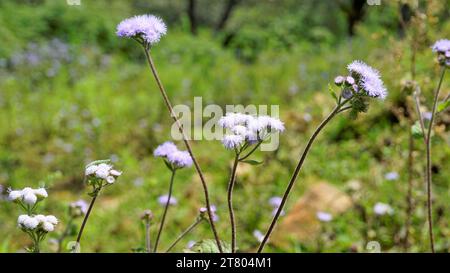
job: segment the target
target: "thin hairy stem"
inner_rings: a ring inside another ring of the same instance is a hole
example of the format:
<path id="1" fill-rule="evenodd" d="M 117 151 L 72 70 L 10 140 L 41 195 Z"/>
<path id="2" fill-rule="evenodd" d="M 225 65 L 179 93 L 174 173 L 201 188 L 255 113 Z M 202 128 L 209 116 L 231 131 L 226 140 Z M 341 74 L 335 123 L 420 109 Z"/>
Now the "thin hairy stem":
<path id="1" fill-rule="evenodd" d="M 78 247 L 80 243 L 81 238 L 86 224 L 91 212 L 97 198 L 99 193 L 99 189 L 98 191 L 95 191 L 92 199 L 85 216 L 84 218 L 78 234 L 75 247 Z"/>
<path id="2" fill-rule="evenodd" d="M 183 138 L 183 141 L 189 153 L 192 158 L 195 168 L 200 178 L 202 185 L 204 193 L 207 211 L 210 225 L 219 250 L 221 253 L 223 252 L 219 237 L 214 223 L 212 219 L 213 219 L 212 210 L 211 212 L 210 203 L 208 189 L 204 176 L 198 163 L 192 151 L 190 144 L 186 135 L 183 129 L 183 127 L 174 111 L 172 106 L 160 79 L 157 72 L 156 68 L 152 59 L 148 48 L 144 47 L 144 51 L 149 65 L 153 75 L 156 81 L 162 96 L 172 118 L 175 122 Z"/>
<path id="3" fill-rule="evenodd" d="M 151 225 L 150 220 L 146 220 L 145 227 L 145 241 L 146 251 L 147 253 L 151 253 L 151 242 L 150 231 L 150 227 Z"/>
<path id="4" fill-rule="evenodd" d="M 229 213 L 231 228 L 231 249 L 232 253 L 235 253 L 236 247 L 236 226 L 234 213 L 232 201 L 233 195 L 233 190 L 235 182 L 236 172 L 239 160 L 239 153 L 236 153 L 236 154 L 231 172 L 229 180 L 227 194 L 227 198 Z"/>
<path id="5" fill-rule="evenodd" d="M 407 168 L 408 176 L 407 180 L 408 184 L 406 200 L 407 205 L 406 212 L 405 235 L 403 243 L 404 243 L 404 251 L 407 252 L 409 247 L 409 237 L 412 217 L 413 209 L 413 198 L 412 194 L 413 186 L 413 166 L 414 162 L 413 161 L 414 139 L 410 128 L 409 127 L 408 141 L 409 139 L 408 146 L 408 164 Z"/>
<path id="6" fill-rule="evenodd" d="M 165 205 L 163 214 L 159 229 L 157 235 L 153 252 L 157 253 L 157 249 L 162 231 L 164 226 L 167 213 L 168 209 L 170 205 L 171 198 L 173 190 L 173 184 L 176 171 L 175 168 L 172 172 L 170 180 L 168 195 L 168 197 Z"/>
<path id="7" fill-rule="evenodd" d="M 428 128 L 426 140 L 426 150 L 427 168 L 426 172 L 427 190 L 427 198 L 428 216 L 429 232 L 430 246 L 433 253 L 435 252 L 434 243 L 433 227 L 432 216 L 432 199 L 431 195 L 432 179 L 431 153 L 431 134 L 436 113 L 437 104 L 441 87 L 445 74 L 445 70 L 447 69 L 443 66 L 438 86 L 435 92 L 431 116 Z"/>
<path id="8" fill-rule="evenodd" d="M 280 206 L 279 206 L 275 215 L 257 251 L 259 253 L 261 253 L 269 238 L 284 208 L 284 206 L 288 198 L 292 188 L 293 187 L 301 169 L 309 151 L 314 141 L 320 132 L 332 119 L 337 114 L 340 109 L 347 101 L 343 101 L 345 102 L 337 104 L 330 114 L 326 117 L 316 129 L 310 138 L 303 152 L 300 157 L 300 159 L 289 182 L 282 199 Z"/>
<path id="9" fill-rule="evenodd" d="M 166 253 L 171 252 L 169 251 L 173 249 L 172 248 L 176 246 L 177 243 L 193 230 L 196 226 L 202 222 L 204 218 L 202 217 L 197 217 L 195 222 L 193 223 L 177 237 L 177 238 L 169 247 L 166 251 Z"/>

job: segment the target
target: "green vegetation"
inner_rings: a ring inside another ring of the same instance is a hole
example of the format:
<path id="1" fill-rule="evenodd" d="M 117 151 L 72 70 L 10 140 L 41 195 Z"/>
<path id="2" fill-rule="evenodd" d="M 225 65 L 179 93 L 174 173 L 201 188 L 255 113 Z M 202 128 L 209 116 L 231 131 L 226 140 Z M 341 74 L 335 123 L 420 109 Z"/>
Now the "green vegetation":
<path id="1" fill-rule="evenodd" d="M 102 192 L 83 235 L 82 252 L 127 252 L 145 247 L 144 226 L 140 216 L 144 210 L 151 209 L 158 224 L 163 208 L 156 199 L 167 192 L 170 175 L 162 161 L 154 158 L 152 154 L 157 145 L 170 139 L 172 123 L 140 49 L 134 42 L 115 37 L 115 26 L 123 19 L 135 14 L 151 13 L 162 17 L 168 24 L 168 33 L 152 51 L 162 80 L 173 103 L 193 106 L 195 96 L 201 96 L 204 104 L 280 105 L 280 119 L 285 122 L 286 132 L 280 136 L 280 148 L 275 152 L 257 152 L 255 158 L 264 164 L 242 169 L 237 179 L 234 195 L 239 251 L 254 251 L 259 243 L 253 235 L 255 229 L 265 232 L 272 218 L 269 197 L 282 195 L 301 151 L 315 127 L 335 105 L 328 88 L 335 76 L 345 73 L 345 65 L 358 58 L 379 69 L 390 94 L 385 101 L 371 103 L 368 113 L 353 119 L 339 115 L 321 134 L 308 157 L 287 205 L 286 214 L 309 186 L 319 181 L 326 181 L 347 192 L 351 181 L 358 181 L 361 187 L 354 196 L 357 205 L 334 218 L 329 227 L 334 235 L 325 242 L 324 252 L 366 251 L 367 241 L 379 241 L 383 251 L 403 251 L 402 241 L 406 218 L 408 174 L 409 113 L 407 107 L 411 93 L 407 83 L 414 79 L 421 87 L 423 97 L 430 103 L 439 75 L 439 67 L 429 47 L 437 39 L 450 38 L 449 1 L 420 1 L 420 15 L 401 26 L 399 13 L 400 1 L 382 1 L 381 6 L 366 6 L 364 16 L 355 26 L 354 35 L 349 37 L 345 5 L 353 1 L 293 1 L 238 1 L 224 27 L 217 28 L 225 1 L 197 1 L 196 36 L 192 32 L 186 10 L 187 1 L 81 1 L 81 6 L 68 6 L 64 1 L 10 0 L 0 2 L 0 175 L 4 198 L 7 188 L 37 187 L 44 183 L 50 196 L 41 206 L 42 210 L 58 217 L 61 222 L 41 247 L 42 251 L 55 252 L 53 241 L 65 228 L 69 203 L 81 199 L 89 200 L 87 185 L 83 184 L 84 166 L 92 160 L 110 158 L 123 174 L 114 186 Z M 450 251 L 450 198 L 449 181 L 450 139 L 448 130 L 450 115 L 448 108 L 437 117 L 433 140 L 433 196 L 436 251 Z M 213 204 L 217 206 L 220 220 L 216 223 L 222 240 L 229 240 L 230 234 L 226 201 L 226 191 L 233 155 L 225 150 L 219 141 L 194 141 L 193 149 L 206 176 Z M 179 204 L 169 210 L 160 245 L 165 250 L 182 231 L 194 222 L 205 201 L 196 171 L 192 168 L 178 173 L 173 190 Z M 415 142 L 413 177 L 414 212 L 411 224 L 410 251 L 419 252 L 429 251 L 426 217 L 426 191 L 424 179 L 425 155 L 422 141 L 419 137 Z M 17 228 L 18 207 L 0 199 L 0 252 L 17 252 L 32 244 Z M 288 252 L 317 251 L 317 244 L 292 240 L 281 247 L 269 246 L 265 251 Z M 181 252 L 189 240 L 213 239 L 206 220 L 174 248 Z M 388 203 L 394 210 L 393 216 L 375 217 L 372 207 L 378 202 Z M 442 99 L 450 93 L 448 74 L 441 89 Z M 398 172 L 398 180 L 389 181 L 385 178 L 387 172 Z M 414 73 L 410 66 L 413 47 L 417 48 Z M 66 241 L 75 240 L 76 228 Z M 156 234 L 158 225 L 152 224 L 152 235 Z M 361 209 L 365 210 L 367 219 L 361 218 Z"/>

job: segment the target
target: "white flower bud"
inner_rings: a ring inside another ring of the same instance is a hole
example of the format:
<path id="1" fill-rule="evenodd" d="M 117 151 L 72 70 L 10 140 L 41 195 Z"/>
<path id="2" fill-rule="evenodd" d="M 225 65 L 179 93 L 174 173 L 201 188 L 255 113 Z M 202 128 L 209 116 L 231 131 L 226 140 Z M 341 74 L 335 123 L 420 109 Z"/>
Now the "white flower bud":
<path id="1" fill-rule="evenodd" d="M 42 229 L 47 232 L 50 232 L 54 230 L 54 225 L 52 223 L 48 222 L 44 222 L 42 225 Z"/>
<path id="2" fill-rule="evenodd" d="M 8 199 L 11 201 L 17 201 L 22 198 L 22 193 L 21 191 L 13 190 L 14 191 L 10 191 L 9 194 Z"/>
<path id="3" fill-rule="evenodd" d="M 118 177 L 119 176 L 123 173 L 120 171 L 115 170 L 111 170 L 110 173 L 110 175 Z"/>
<path id="4" fill-rule="evenodd" d="M 28 229 L 32 230 L 36 228 L 39 224 L 38 220 L 36 220 L 36 219 L 32 217 L 27 217 L 29 218 L 25 219 L 22 225 L 27 229 Z"/>
<path id="5" fill-rule="evenodd" d="M 34 217 L 39 223 L 43 223 L 46 222 L 46 216 L 41 214 L 37 215 Z"/>
<path id="6" fill-rule="evenodd" d="M 113 176 L 109 176 L 106 178 L 106 182 L 109 184 L 113 184 L 115 182 L 115 178 Z"/>
<path id="7" fill-rule="evenodd" d="M 35 188 L 34 193 L 39 199 L 43 199 L 48 197 L 48 194 L 45 188 L 38 188 L 40 189 L 36 189 Z"/>
<path id="8" fill-rule="evenodd" d="M 54 225 L 58 224 L 58 220 L 55 216 L 51 215 L 47 215 L 49 216 L 46 216 L 46 222 L 48 222 Z"/>
<path id="9" fill-rule="evenodd" d="M 33 193 L 28 193 L 23 196 L 23 202 L 26 204 L 30 205 L 34 205 L 37 201 L 37 196 Z"/>
<path id="10" fill-rule="evenodd" d="M 25 215 L 20 215 L 18 218 L 17 223 L 18 221 L 18 225 L 22 227 L 23 223 L 29 218 L 30 218 L 29 216 L 24 214 Z"/>
<path id="11" fill-rule="evenodd" d="M 85 172 L 85 176 L 89 176 L 92 175 L 97 171 L 98 167 L 97 165 L 91 165 L 93 166 L 88 166 L 90 167 L 86 168 Z"/>

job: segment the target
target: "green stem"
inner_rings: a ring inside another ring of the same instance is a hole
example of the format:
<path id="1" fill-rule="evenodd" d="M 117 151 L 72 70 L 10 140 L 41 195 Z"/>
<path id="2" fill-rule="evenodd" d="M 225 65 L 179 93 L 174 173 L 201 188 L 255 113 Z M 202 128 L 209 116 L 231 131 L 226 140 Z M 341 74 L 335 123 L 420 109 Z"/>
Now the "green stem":
<path id="1" fill-rule="evenodd" d="M 236 172 L 239 160 L 239 153 L 236 153 L 236 154 L 231 172 L 229 181 L 228 186 L 227 194 L 227 198 L 229 213 L 231 228 L 231 249 L 232 253 L 235 253 L 236 247 L 236 226 L 234 212 L 232 203 L 233 193 L 234 183 L 235 185 Z"/>
<path id="2" fill-rule="evenodd" d="M 436 113 L 436 109 L 439 96 L 439 94 L 445 73 L 446 69 L 445 66 L 443 66 L 438 86 L 435 92 L 434 100 L 431 114 L 432 113 L 428 128 L 426 139 L 426 151 L 427 169 L 426 173 L 427 189 L 427 205 L 429 232 L 430 245 L 432 253 L 435 253 L 434 242 L 433 228 L 432 215 L 432 200 L 431 196 L 432 178 L 431 153 L 431 134 Z"/>
<path id="3" fill-rule="evenodd" d="M 178 119 L 174 111 L 166 92 L 160 79 L 153 61 L 149 51 L 148 47 L 144 46 L 144 51 L 149 65 L 152 73 L 156 81 L 159 88 L 160 92 L 167 107 L 172 118 L 175 122 L 179 130 L 183 137 L 183 141 L 193 161 L 196 170 L 198 174 L 201 181 L 205 198 L 206 205 L 210 226 L 211 228 L 220 253 L 223 253 L 222 247 L 220 241 L 215 225 L 213 221 L 213 215 L 211 210 L 211 206 L 209 197 L 208 188 L 202 171 L 198 163 L 196 158 L 193 153 L 189 142 L 182 125 Z"/>
<path id="4" fill-rule="evenodd" d="M 146 220 L 145 227 L 145 241 L 146 249 L 147 253 L 151 253 L 151 242 L 150 231 L 150 227 L 151 225 L 150 220 Z"/>
<path id="5" fill-rule="evenodd" d="M 202 217 L 197 217 L 195 222 L 189 226 L 186 230 L 181 233 L 177 238 L 169 247 L 166 251 L 167 254 L 172 248 L 176 246 L 177 243 L 194 229 L 198 224 L 202 222 L 204 218 Z"/>
<path id="6" fill-rule="evenodd" d="M 168 198 L 166 202 L 160 225 L 157 236 L 155 242 L 155 244 L 153 252 L 157 253 L 157 249 L 162 231 L 164 226 L 168 208 L 170 205 L 171 198 L 173 190 L 173 184 L 176 171 L 174 168 L 172 171 L 172 175 L 171 175 L 169 187 Z"/>
<path id="7" fill-rule="evenodd" d="M 338 114 L 338 113 L 341 108 L 348 100 L 345 100 L 344 102 L 337 104 L 330 114 L 324 119 L 314 132 L 310 138 L 303 152 L 300 157 L 300 159 L 289 182 L 282 199 L 280 206 L 279 206 L 275 215 L 257 251 L 259 253 L 261 253 L 269 238 L 284 208 L 284 206 L 294 185 L 297 178 L 305 160 L 310 149 L 314 141 L 320 132 L 325 126 L 329 122 L 331 121 L 334 116 Z"/>
<path id="8" fill-rule="evenodd" d="M 101 189 L 100 187 L 93 192 L 94 194 L 88 209 L 84 218 L 81 226 L 76 240 L 76 245 L 73 247 L 79 247 L 82 235 L 86 224 L 91 212 L 96 200 Z"/>

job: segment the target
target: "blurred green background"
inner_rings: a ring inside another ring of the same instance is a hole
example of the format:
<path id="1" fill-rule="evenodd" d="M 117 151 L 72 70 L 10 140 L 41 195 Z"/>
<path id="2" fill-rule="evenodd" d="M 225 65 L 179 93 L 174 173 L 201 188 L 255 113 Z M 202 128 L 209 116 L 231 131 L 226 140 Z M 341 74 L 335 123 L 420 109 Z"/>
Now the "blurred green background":
<path id="1" fill-rule="evenodd" d="M 281 245 L 271 244 L 266 251 L 287 252 L 323 251 L 328 252 L 366 251 L 367 241 L 379 241 L 383 251 L 403 251 L 402 240 L 405 230 L 409 125 L 408 98 L 408 82 L 414 78 L 421 86 L 425 105 L 429 105 L 438 77 L 438 65 L 429 47 L 437 39 L 450 37 L 450 1 L 381 1 L 380 5 L 368 5 L 366 1 L 350 0 L 331 1 L 297 0 L 147 0 L 117 1 L 111 0 L 81 1 L 81 5 L 69 5 L 64 0 L 1 0 L 0 5 L 0 183 L 3 192 L 0 202 L 0 253 L 21 251 L 32 242 L 15 226 L 20 207 L 6 201 L 7 188 L 37 187 L 44 182 L 50 196 L 41 205 L 39 211 L 57 216 L 61 221 L 56 232 L 49 234 L 42 247 L 44 251 L 55 251 L 53 241 L 62 233 L 68 220 L 67 209 L 70 202 L 80 199 L 89 200 L 83 180 L 84 165 L 95 159 L 111 158 L 115 166 L 124 172 L 117 183 L 103 191 L 87 225 L 82 242 L 82 252 L 131 252 L 143 247 L 143 225 L 139 217 L 145 209 L 152 209 L 157 224 L 163 209 L 156 199 L 167 191 L 170 174 L 162 161 L 151 156 L 155 147 L 170 138 L 171 121 L 144 58 L 142 50 L 134 41 L 116 38 L 115 27 L 120 21 L 133 15 L 150 13 L 161 17 L 168 25 L 168 33 L 152 50 L 159 73 L 173 103 L 192 105 L 194 96 L 202 96 L 204 104 L 280 105 L 280 117 L 288 128 L 281 136 L 281 147 L 275 152 L 259 152 L 253 157 L 265 163 L 258 166 L 244 166 L 238 177 L 234 198 L 238 225 L 238 243 L 240 251 L 254 251 L 259 242 L 253 235 L 255 230 L 265 231 L 271 219 L 270 197 L 282 195 L 301 151 L 312 131 L 333 106 L 334 101 L 329 95 L 328 86 L 335 76 L 346 73 L 345 66 L 355 59 L 360 59 L 380 70 L 389 92 L 386 101 L 373 101 L 368 112 L 354 120 L 344 114 L 335 119 L 324 131 L 312 149 L 288 203 L 287 214 L 296 213 L 290 209 L 308 187 L 323 180 L 350 195 L 355 205 L 328 222 L 322 246 L 293 239 Z M 439 116 L 433 141 L 434 222 L 437 251 L 448 252 L 450 248 L 449 181 L 450 140 L 448 130 L 450 116 L 448 110 Z M 217 224 L 222 239 L 230 240 L 225 191 L 233 154 L 223 148 L 219 141 L 195 141 L 193 148 L 206 175 L 213 203 L 217 206 L 220 219 Z M 181 231 L 192 223 L 203 203 L 203 194 L 194 168 L 177 172 L 174 194 L 179 205 L 171 207 L 162 239 L 162 249 L 168 246 Z M 429 251 L 425 210 L 424 153 L 422 139 L 415 139 L 413 192 L 414 204 L 409 251 Z M 182 251 L 188 242 L 213 238 L 205 222 L 177 246 L 176 251 Z M 374 216 L 373 207 L 378 202 L 387 203 L 394 209 L 393 215 Z M 445 95 L 450 92 L 448 75 L 441 93 Z M 390 180 L 385 177 L 388 172 L 398 172 L 398 179 Z M 354 192 L 349 193 L 349 185 L 360 185 Z M 151 233 L 156 234 L 155 223 Z"/>

